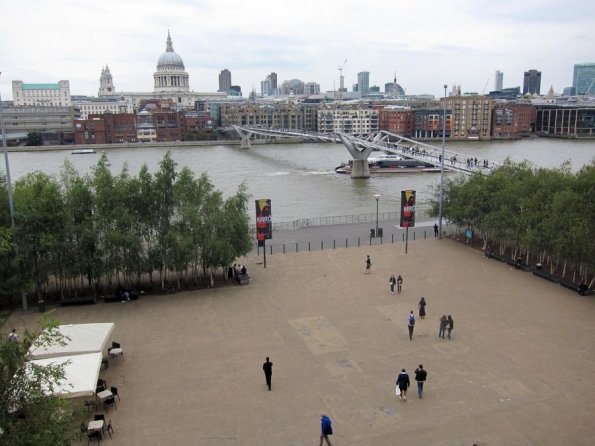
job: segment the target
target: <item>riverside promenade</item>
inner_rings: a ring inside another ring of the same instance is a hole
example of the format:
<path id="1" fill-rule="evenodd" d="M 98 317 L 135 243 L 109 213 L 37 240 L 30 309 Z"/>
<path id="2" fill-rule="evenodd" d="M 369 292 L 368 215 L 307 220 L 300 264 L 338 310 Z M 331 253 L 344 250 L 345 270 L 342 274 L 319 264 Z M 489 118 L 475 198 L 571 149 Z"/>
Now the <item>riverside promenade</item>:
<path id="1" fill-rule="evenodd" d="M 115 428 L 112 445 L 299 446 L 318 445 L 321 411 L 331 416 L 335 433 L 331 439 L 334 446 L 391 446 L 398 445 L 495 446 L 592 445 L 595 434 L 595 301 L 497 261 L 484 259 L 481 252 L 448 239 L 431 238 L 410 242 L 407 255 L 401 243 L 268 255 L 266 270 L 261 255 L 242 259 L 253 281 L 247 286 L 219 283 L 214 288 L 167 295 L 147 295 L 134 302 L 59 308 L 54 315 L 64 323 L 116 322 L 113 339 L 121 343 L 126 355 L 100 374 L 110 385 L 117 386 L 122 400 L 106 416 Z M 276 235 L 275 240 L 292 240 L 308 236 L 315 242 L 328 230 L 331 236 L 349 228 L 318 227 Z M 407 315 L 424 295 L 427 302 L 427 318 L 416 323 L 412 342 L 408 339 Z M 402 367 L 410 373 L 412 384 L 406 404 L 395 396 L 395 379 Z M 424 400 L 417 399 L 413 370 L 421 363 L 428 372 Z M 37 314 L 15 312 L 4 327 L 33 327 Z M 438 339 L 439 317 L 451 313 L 455 322 L 451 340 Z M 391 295 L 387 286 L 390 273 L 404 277 L 403 293 Z M 267 355 L 273 363 L 272 391 L 267 391 L 262 366 Z M 366 253 L 372 257 L 372 274 L 364 274 Z M 360 229 L 368 235 L 368 225 Z"/>

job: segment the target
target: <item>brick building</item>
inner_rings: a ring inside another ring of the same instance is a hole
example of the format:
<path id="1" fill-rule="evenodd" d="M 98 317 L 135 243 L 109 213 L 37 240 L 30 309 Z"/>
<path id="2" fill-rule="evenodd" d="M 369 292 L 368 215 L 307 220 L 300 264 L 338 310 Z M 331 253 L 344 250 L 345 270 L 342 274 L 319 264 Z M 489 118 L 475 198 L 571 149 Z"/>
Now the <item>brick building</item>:
<path id="1" fill-rule="evenodd" d="M 409 137 L 413 135 L 415 130 L 415 112 L 408 107 L 395 107 L 387 106 L 379 109 L 379 130 L 384 130 L 404 136 Z"/>
<path id="2" fill-rule="evenodd" d="M 75 144 L 101 144 L 132 143 L 138 141 L 137 136 L 136 115 L 132 114 L 116 114 L 107 113 L 103 114 L 90 114 L 86 120 L 74 120 L 74 134 Z"/>
<path id="3" fill-rule="evenodd" d="M 431 139 L 442 138 L 443 128 L 443 120 L 444 110 L 437 108 L 422 108 L 414 110 L 414 128 L 413 137 L 421 139 Z M 446 138 L 450 138 L 452 123 L 452 115 L 451 110 L 446 109 Z"/>
<path id="4" fill-rule="evenodd" d="M 515 139 L 530 135 L 535 121 L 535 108 L 532 104 L 526 103 L 518 103 L 510 101 L 495 101 L 493 105 L 492 122 L 492 137 L 495 139 Z"/>
<path id="5" fill-rule="evenodd" d="M 491 139 L 491 127 L 493 104 L 493 100 L 490 96 L 468 95 L 460 95 L 441 99 L 441 106 L 446 100 L 446 108 L 452 111 L 453 118 L 452 119 L 450 140 L 487 140 Z"/>

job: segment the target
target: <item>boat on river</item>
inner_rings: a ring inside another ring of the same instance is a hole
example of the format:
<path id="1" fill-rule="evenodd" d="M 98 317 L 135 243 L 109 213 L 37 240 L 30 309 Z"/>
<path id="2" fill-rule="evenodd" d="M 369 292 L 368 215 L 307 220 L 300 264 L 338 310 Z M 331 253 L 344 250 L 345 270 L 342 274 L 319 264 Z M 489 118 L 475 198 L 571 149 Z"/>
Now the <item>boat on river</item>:
<path id="1" fill-rule="evenodd" d="M 368 158 L 368 162 L 370 174 L 380 174 L 393 173 L 397 174 L 404 173 L 427 172 L 440 172 L 440 168 L 431 163 L 390 154 L 384 154 Z M 350 174 L 352 170 L 353 160 L 348 161 L 350 162 L 344 163 L 334 169 L 336 173 Z"/>
<path id="2" fill-rule="evenodd" d="M 90 148 L 88 149 L 76 149 L 72 150 L 71 154 L 91 154 L 96 153 L 94 149 Z"/>

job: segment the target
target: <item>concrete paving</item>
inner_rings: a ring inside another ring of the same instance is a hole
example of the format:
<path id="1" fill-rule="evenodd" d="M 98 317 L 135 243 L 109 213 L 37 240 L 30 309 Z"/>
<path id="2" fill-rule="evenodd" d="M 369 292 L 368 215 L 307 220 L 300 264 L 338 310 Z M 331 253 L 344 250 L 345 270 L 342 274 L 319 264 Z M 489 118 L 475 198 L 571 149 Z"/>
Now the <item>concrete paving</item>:
<path id="1" fill-rule="evenodd" d="M 113 339 L 121 343 L 126 353 L 100 375 L 119 388 L 122 401 L 107 414 L 115 429 L 112 445 L 297 446 L 318 444 L 320 412 L 327 412 L 334 422 L 333 445 L 484 445 L 593 445 L 595 436 L 595 300 L 492 260 L 484 260 L 480 252 L 450 241 L 431 239 L 412 242 L 406 255 L 402 244 L 270 255 L 264 270 L 260 256 L 243 259 L 253 280 L 246 286 L 217 284 L 216 288 L 168 295 L 145 296 L 135 302 L 59 308 L 54 315 L 64 323 L 116 322 Z M 417 398 L 414 381 L 406 404 L 395 396 L 395 377 L 403 367 L 411 374 L 420 362 L 429 371 L 423 400 Z M 406 319 L 423 294 L 428 302 L 426 319 L 417 321 L 412 342 L 408 339 Z M 437 338 L 440 315 L 452 313 L 455 323 L 452 341 Z M 14 313 L 7 324 L 11 327 L 35 326 L 36 314 Z M 403 294 L 390 294 L 387 281 L 391 273 L 404 275 Z M 267 354 L 273 363 L 272 391 L 267 391 L 262 365 Z M 372 257 L 372 274 L 364 274 L 366 253 Z"/>

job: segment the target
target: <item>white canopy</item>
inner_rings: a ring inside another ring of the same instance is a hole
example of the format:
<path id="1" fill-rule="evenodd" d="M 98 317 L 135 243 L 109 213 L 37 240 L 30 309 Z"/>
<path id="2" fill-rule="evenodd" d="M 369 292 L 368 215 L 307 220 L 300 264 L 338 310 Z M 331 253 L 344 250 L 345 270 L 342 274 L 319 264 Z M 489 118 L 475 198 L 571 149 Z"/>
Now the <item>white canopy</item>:
<path id="1" fill-rule="evenodd" d="M 52 345 L 41 347 L 31 346 L 30 353 L 33 359 L 38 359 L 75 355 L 79 355 L 89 353 L 103 352 L 114 327 L 114 323 L 91 323 L 89 324 L 81 324 L 61 325 L 58 327 L 60 334 L 65 337 L 66 345 Z"/>
<path id="2" fill-rule="evenodd" d="M 102 358 L 102 352 L 83 354 L 68 356 L 64 356 L 34 360 L 29 363 L 41 366 L 47 366 L 51 364 L 59 365 L 63 363 L 64 367 L 65 379 L 56 385 L 55 394 L 61 396 L 68 398 L 73 398 L 83 396 L 89 396 L 94 394 L 96 389 Z"/>

